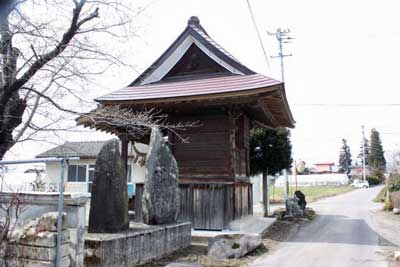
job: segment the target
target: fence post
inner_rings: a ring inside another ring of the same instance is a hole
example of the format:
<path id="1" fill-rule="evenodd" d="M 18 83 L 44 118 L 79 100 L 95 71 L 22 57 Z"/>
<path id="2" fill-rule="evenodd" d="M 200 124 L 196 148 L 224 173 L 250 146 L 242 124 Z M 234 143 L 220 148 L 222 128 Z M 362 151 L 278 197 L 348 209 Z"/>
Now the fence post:
<path id="1" fill-rule="evenodd" d="M 59 188 L 58 210 L 57 233 L 56 256 L 56 267 L 61 267 L 61 245 L 62 239 L 61 241 L 62 233 L 62 219 L 64 200 L 64 179 L 65 167 L 66 167 L 68 163 L 66 159 L 62 159 L 61 164 L 61 170 Z"/>

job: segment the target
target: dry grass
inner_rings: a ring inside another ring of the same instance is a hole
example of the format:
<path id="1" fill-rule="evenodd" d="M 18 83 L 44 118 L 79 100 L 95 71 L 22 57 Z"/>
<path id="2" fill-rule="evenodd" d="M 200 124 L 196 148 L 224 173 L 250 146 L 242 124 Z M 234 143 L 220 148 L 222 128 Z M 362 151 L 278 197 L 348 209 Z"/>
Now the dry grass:
<path id="1" fill-rule="evenodd" d="M 346 193 L 356 189 L 349 185 L 345 186 L 305 186 L 297 188 L 304 193 L 306 197 L 306 201 L 309 202 L 315 201 L 322 198 L 334 196 L 345 193 Z M 270 188 L 270 195 L 272 199 L 269 201 L 272 203 L 283 203 L 283 188 L 279 187 L 274 188 Z M 290 195 L 293 195 L 294 191 L 294 187 L 290 187 Z"/>

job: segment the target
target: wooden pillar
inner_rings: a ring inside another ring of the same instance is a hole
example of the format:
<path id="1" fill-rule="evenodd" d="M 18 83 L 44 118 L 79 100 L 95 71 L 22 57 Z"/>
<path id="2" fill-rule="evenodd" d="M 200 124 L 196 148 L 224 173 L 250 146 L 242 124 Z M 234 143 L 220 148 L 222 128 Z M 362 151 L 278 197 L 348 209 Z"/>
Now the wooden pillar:
<path id="1" fill-rule="evenodd" d="M 128 143 L 129 143 L 126 137 L 127 136 L 120 136 L 121 144 L 121 155 L 124 162 L 124 165 L 126 173 L 128 172 Z"/>
<path id="2" fill-rule="evenodd" d="M 235 152 L 236 148 L 235 137 L 235 127 L 236 129 L 235 120 L 236 122 L 235 117 L 232 109 L 228 113 L 229 119 L 228 117 L 229 123 L 229 127 L 228 131 L 229 135 L 229 165 L 230 163 L 229 170 L 229 176 L 234 179 L 235 177 L 235 163 L 236 165 L 235 158 Z"/>

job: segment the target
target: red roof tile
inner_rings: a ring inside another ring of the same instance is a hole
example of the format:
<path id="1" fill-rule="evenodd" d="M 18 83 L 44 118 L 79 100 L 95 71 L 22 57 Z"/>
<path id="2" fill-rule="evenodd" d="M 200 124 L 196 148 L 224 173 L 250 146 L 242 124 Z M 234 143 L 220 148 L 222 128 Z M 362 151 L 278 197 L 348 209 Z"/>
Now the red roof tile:
<path id="1" fill-rule="evenodd" d="M 132 86 L 124 88 L 98 98 L 95 100 L 100 102 L 107 101 L 118 101 L 141 100 L 172 98 L 203 95 L 228 93 L 265 88 L 281 84 L 283 83 L 274 79 L 258 74 L 252 75 L 239 75 L 200 79 L 175 82 L 168 82 L 138 86 Z"/>

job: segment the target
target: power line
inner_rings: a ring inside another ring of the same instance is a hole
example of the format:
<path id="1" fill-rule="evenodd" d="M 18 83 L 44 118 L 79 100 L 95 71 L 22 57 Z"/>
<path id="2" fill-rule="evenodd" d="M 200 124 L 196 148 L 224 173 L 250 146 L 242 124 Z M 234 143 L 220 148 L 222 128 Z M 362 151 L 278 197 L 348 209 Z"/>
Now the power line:
<path id="1" fill-rule="evenodd" d="M 246 1 L 250 14 L 253 24 L 254 27 L 263 52 L 268 69 L 267 68 L 268 73 L 271 69 L 267 53 L 266 52 L 264 45 L 262 41 L 260 33 L 254 16 L 249 0 L 246 0 Z"/>

